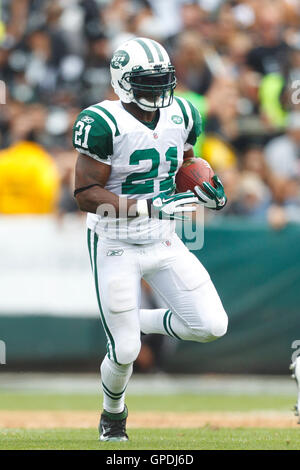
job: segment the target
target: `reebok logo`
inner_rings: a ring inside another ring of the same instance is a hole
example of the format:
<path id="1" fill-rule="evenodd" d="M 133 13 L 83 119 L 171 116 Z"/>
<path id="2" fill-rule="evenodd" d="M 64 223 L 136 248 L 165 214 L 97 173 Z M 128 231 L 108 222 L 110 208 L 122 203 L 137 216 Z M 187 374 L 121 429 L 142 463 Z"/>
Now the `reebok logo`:
<path id="1" fill-rule="evenodd" d="M 122 255 L 124 251 L 123 249 L 118 249 L 120 250 L 108 250 L 106 255 L 109 256 L 120 256 Z"/>

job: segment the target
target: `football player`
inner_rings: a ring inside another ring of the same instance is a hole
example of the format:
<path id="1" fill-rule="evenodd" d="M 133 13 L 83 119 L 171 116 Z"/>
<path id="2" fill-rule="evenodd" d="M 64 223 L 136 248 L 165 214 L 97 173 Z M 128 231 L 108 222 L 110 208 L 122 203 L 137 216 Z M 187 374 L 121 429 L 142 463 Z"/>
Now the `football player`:
<path id="1" fill-rule="evenodd" d="M 79 114 L 73 128 L 73 144 L 79 155 L 77 160 L 74 195 L 81 210 L 87 212 L 87 240 L 101 319 L 107 339 L 107 353 L 101 365 L 101 376 L 103 391 L 103 407 L 99 427 L 100 441 L 127 441 L 126 420 L 128 413 L 125 403 L 125 391 L 132 372 L 132 366 L 140 351 L 140 335 L 153 333 L 166 335 L 181 340 L 208 342 L 223 336 L 227 329 L 227 316 L 209 274 L 199 261 L 185 246 L 175 233 L 175 220 L 180 212 L 192 210 L 191 203 L 201 204 L 216 210 L 221 209 L 227 201 L 220 181 L 217 189 L 210 185 L 209 195 L 199 193 L 199 198 L 191 191 L 177 194 L 174 190 L 175 176 L 184 159 L 193 157 L 193 147 L 201 130 L 200 115 L 193 105 L 184 99 L 173 97 L 176 84 L 175 71 L 165 49 L 157 42 L 144 38 L 135 38 L 126 42 L 114 52 L 111 62 L 111 83 L 120 100 L 116 101 L 107 100 L 88 107 Z M 164 299 L 169 309 L 142 310 L 139 306 L 141 277 Z"/>
<path id="2" fill-rule="evenodd" d="M 295 406 L 294 407 L 294 411 L 296 416 L 298 416 L 298 424 L 300 424 L 300 356 L 298 356 L 295 360 L 290 366 L 290 370 L 292 371 L 292 378 L 294 378 L 296 382 L 297 388 L 297 401 Z"/>

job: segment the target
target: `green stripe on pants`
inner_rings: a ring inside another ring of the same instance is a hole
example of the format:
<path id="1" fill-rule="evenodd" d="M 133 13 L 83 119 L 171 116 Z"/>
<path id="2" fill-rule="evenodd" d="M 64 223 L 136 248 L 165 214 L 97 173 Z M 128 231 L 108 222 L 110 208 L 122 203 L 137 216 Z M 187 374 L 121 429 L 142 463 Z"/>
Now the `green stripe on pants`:
<path id="1" fill-rule="evenodd" d="M 87 231 L 87 239 L 89 254 L 90 261 L 92 270 L 93 270 L 92 260 L 91 247 L 91 231 L 89 228 Z"/>
<path id="2" fill-rule="evenodd" d="M 100 297 L 98 279 L 97 258 L 97 257 L 98 236 L 95 232 L 94 237 L 94 270 L 95 284 L 97 299 L 103 326 L 105 332 L 109 342 L 111 346 L 113 357 L 114 362 L 115 362 L 120 365 L 117 360 L 115 349 L 115 345 L 114 340 L 106 323 L 101 304 Z M 108 357 L 111 359 L 109 355 Z"/>

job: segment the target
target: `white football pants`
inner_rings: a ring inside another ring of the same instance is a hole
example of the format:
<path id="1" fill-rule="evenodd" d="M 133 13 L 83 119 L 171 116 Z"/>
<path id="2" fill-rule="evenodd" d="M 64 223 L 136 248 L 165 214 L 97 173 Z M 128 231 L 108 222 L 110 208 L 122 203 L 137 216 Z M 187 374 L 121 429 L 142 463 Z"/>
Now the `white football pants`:
<path id="1" fill-rule="evenodd" d="M 117 364 L 130 364 L 137 358 L 141 345 L 140 338 L 141 328 L 140 307 L 141 277 L 162 297 L 170 310 L 165 324 L 166 334 L 181 339 L 202 342 L 212 341 L 226 334 L 228 320 L 220 299 L 207 271 L 196 257 L 185 246 L 176 234 L 167 240 L 145 245 L 134 245 L 117 240 L 108 240 L 98 239 L 98 234 L 88 229 L 88 243 L 95 284 L 98 303 L 102 322 L 107 339 L 107 347 L 108 357 Z"/>

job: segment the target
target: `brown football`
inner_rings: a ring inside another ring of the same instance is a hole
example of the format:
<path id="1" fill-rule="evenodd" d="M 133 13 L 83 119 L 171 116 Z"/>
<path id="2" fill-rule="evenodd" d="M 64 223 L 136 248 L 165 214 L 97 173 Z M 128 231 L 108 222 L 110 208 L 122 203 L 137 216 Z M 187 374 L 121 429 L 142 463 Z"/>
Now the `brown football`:
<path id="1" fill-rule="evenodd" d="M 203 182 L 208 182 L 214 187 L 214 183 L 212 179 L 214 173 L 207 161 L 201 158 L 192 158 L 184 161 L 182 165 L 176 175 L 176 180 L 175 178 L 177 192 L 185 192 L 188 190 L 192 190 L 194 193 L 194 187 L 198 185 L 204 192 L 205 190 L 202 185 Z"/>

